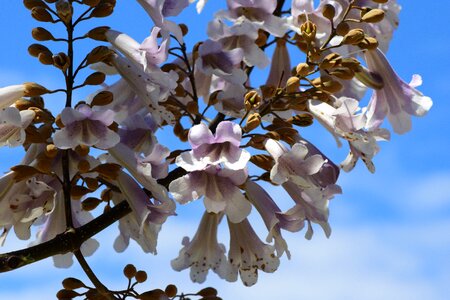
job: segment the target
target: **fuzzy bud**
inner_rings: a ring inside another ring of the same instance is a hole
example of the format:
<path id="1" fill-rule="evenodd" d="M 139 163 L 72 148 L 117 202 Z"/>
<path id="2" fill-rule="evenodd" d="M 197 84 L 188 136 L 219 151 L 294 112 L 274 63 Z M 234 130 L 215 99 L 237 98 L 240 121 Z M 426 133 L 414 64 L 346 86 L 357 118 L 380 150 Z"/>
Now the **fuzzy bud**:
<path id="1" fill-rule="evenodd" d="M 53 65 L 64 72 L 68 69 L 71 63 L 70 59 L 65 53 L 61 52 L 56 55 L 53 55 Z"/>
<path id="2" fill-rule="evenodd" d="M 257 128 L 261 123 L 261 117 L 259 113 L 254 113 L 249 115 L 246 121 L 245 127 L 242 129 L 246 132 L 249 132 Z"/>
<path id="3" fill-rule="evenodd" d="M 105 26 L 100 26 L 102 27 L 97 27 L 89 31 L 86 35 L 86 36 L 90 38 L 98 41 L 102 41 L 106 42 L 108 41 L 105 34 L 110 28 L 111 27 Z"/>
<path id="4" fill-rule="evenodd" d="M 43 22 L 54 22 L 54 21 L 51 15 L 45 7 L 39 6 L 35 6 L 31 11 L 31 13 L 32 17 L 38 21 Z"/>
<path id="5" fill-rule="evenodd" d="M 366 13 L 361 17 L 361 21 L 368 23 L 375 23 L 379 22 L 384 19 L 384 15 L 385 15 L 384 11 L 380 9 L 372 9 Z"/>
<path id="6" fill-rule="evenodd" d="M 94 8 L 95 9 L 91 12 L 90 17 L 101 18 L 106 17 L 112 14 L 114 9 L 114 5 L 110 3 L 102 3 L 100 4 Z"/>
<path id="7" fill-rule="evenodd" d="M 262 99 L 260 95 L 254 90 L 253 90 L 246 93 L 244 99 L 244 104 L 247 111 L 248 111 L 259 106 L 260 104 Z"/>
<path id="8" fill-rule="evenodd" d="M 37 27 L 32 30 L 32 36 L 35 40 L 39 41 L 43 41 L 54 40 L 54 38 L 52 34 L 47 30 L 41 27 Z"/>
<path id="9" fill-rule="evenodd" d="M 69 24 L 72 18 L 73 12 L 73 8 L 71 2 L 70 2 L 67 0 L 58 0 L 56 3 L 56 10 L 59 17 L 65 24 Z"/>
<path id="10" fill-rule="evenodd" d="M 85 287 L 85 285 L 81 280 L 74 278 L 65 278 L 62 283 L 63 287 L 67 290 L 74 290 L 80 288 Z"/>
<path id="11" fill-rule="evenodd" d="M 102 84 L 105 80 L 106 76 L 104 73 L 100 72 L 95 72 L 87 77 L 84 82 L 84 85 L 98 85 Z"/>
<path id="12" fill-rule="evenodd" d="M 25 88 L 24 95 L 26 97 L 30 97 L 39 96 L 45 94 L 49 92 L 49 90 L 42 86 L 36 83 L 24 83 Z"/>
<path id="13" fill-rule="evenodd" d="M 323 9 L 322 13 L 324 17 L 331 21 L 332 21 L 335 16 L 336 11 L 335 10 L 334 6 L 330 4 L 326 4 Z"/>
<path id="14" fill-rule="evenodd" d="M 300 85 L 300 79 L 297 77 L 293 76 L 288 79 L 286 85 L 286 92 L 290 94 L 291 93 L 295 93 L 299 91 Z"/>
<path id="15" fill-rule="evenodd" d="M 364 40 L 365 35 L 363 30 L 358 28 L 357 29 L 353 29 L 348 32 L 344 37 L 342 43 L 345 44 L 349 44 L 354 45 L 358 44 Z"/>
<path id="16" fill-rule="evenodd" d="M 168 297 L 172 298 L 176 296 L 178 291 L 176 286 L 172 284 L 168 285 L 165 289 L 165 293 Z"/>
<path id="17" fill-rule="evenodd" d="M 35 7 L 47 7 L 47 5 L 41 0 L 24 0 L 23 3 L 26 8 L 31 10 L 32 9 Z"/>
<path id="18" fill-rule="evenodd" d="M 86 64 L 88 64 L 88 65 L 103 61 L 106 58 L 112 53 L 112 50 L 105 46 L 99 46 L 95 48 L 87 55 L 86 60 Z"/>
<path id="19" fill-rule="evenodd" d="M 29 54 L 34 57 L 38 57 L 40 53 L 45 52 L 49 53 L 51 57 L 52 55 L 52 54 L 50 50 L 45 46 L 40 44 L 33 44 L 29 46 L 28 49 Z"/>
<path id="20" fill-rule="evenodd" d="M 336 26 L 336 34 L 340 36 L 344 36 L 350 31 L 350 27 L 348 23 L 342 22 Z"/>
<path id="21" fill-rule="evenodd" d="M 82 0 L 82 3 L 91 7 L 93 7 L 97 6 L 100 2 L 102 0 Z"/>
<path id="22" fill-rule="evenodd" d="M 102 91 L 95 95 L 91 103 L 91 106 L 102 106 L 110 104 L 113 100 L 114 96 L 112 92 L 108 91 Z"/>
<path id="23" fill-rule="evenodd" d="M 296 75 L 299 77 L 305 77 L 315 69 L 315 67 L 306 63 L 301 63 L 297 65 L 296 70 Z"/>

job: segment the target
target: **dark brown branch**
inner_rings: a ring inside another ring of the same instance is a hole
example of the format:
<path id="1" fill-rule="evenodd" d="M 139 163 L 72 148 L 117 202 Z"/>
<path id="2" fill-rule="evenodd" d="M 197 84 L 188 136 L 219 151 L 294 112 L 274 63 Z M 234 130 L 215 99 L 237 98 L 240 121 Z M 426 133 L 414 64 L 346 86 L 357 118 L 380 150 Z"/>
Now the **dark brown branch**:
<path id="1" fill-rule="evenodd" d="M 111 225 L 132 211 L 127 201 L 123 201 L 109 210 L 109 211 L 101 215 L 90 222 L 78 228 L 72 229 L 58 235 L 51 240 L 35 246 L 24 249 L 3 254 L 0 255 L 0 272 L 6 272 L 14 270 L 24 266 L 58 254 L 63 254 L 79 250 L 82 243 L 93 236 Z"/>

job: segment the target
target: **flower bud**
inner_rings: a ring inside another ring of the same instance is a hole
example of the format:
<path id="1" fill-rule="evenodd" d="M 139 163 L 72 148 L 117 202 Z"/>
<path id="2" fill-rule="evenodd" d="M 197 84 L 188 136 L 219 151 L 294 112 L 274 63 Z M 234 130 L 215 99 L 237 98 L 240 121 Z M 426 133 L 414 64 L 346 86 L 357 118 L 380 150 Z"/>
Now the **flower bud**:
<path id="1" fill-rule="evenodd" d="M 42 52 L 37 55 L 38 59 L 42 64 L 47 65 L 53 65 L 54 61 L 53 60 L 53 54 L 50 52 Z"/>
<path id="2" fill-rule="evenodd" d="M 326 4 L 323 9 L 322 13 L 324 17 L 331 21 L 332 21 L 335 16 L 336 11 L 335 10 L 334 6 L 330 4 Z"/>
<path id="3" fill-rule="evenodd" d="M 67 290 L 74 290 L 80 288 L 85 287 L 85 285 L 81 280 L 74 278 L 65 278 L 62 283 L 63 287 Z"/>
<path id="4" fill-rule="evenodd" d="M 71 21 L 73 13 L 73 8 L 71 2 L 70 2 L 67 0 L 58 0 L 56 4 L 56 10 L 59 17 L 65 24 L 69 24 Z"/>
<path id="5" fill-rule="evenodd" d="M 90 168 L 91 168 L 90 163 L 86 160 L 82 159 L 84 160 L 80 160 L 77 166 L 78 169 L 80 173 L 85 173 L 89 172 Z"/>
<path id="6" fill-rule="evenodd" d="M 100 72 L 95 72 L 87 77 L 84 82 L 84 85 L 98 85 L 102 84 L 105 80 L 106 79 L 106 75 L 104 73 Z"/>
<path id="7" fill-rule="evenodd" d="M 103 202 L 99 199 L 94 197 L 87 197 L 81 204 L 81 206 L 84 211 L 91 211 L 97 208 L 100 203 Z"/>
<path id="8" fill-rule="evenodd" d="M 197 295 L 204 297 L 204 298 L 217 296 L 217 290 L 211 287 L 208 287 L 203 289 L 198 292 L 197 291 Z"/>
<path id="9" fill-rule="evenodd" d="M 259 31 L 258 29 L 258 36 L 256 40 L 255 39 L 255 44 L 259 47 L 261 47 L 265 45 L 267 41 L 268 37 L 268 35 L 265 31 L 260 29 Z"/>
<path id="10" fill-rule="evenodd" d="M 353 29 L 348 32 L 344 37 L 342 43 L 344 44 L 348 44 L 355 45 L 363 41 L 365 36 L 364 32 L 362 29 L 356 28 L 358 29 Z"/>
<path id="11" fill-rule="evenodd" d="M 315 67 L 306 63 L 301 63 L 297 65 L 296 70 L 296 75 L 299 77 L 305 77 L 315 69 Z"/>
<path id="12" fill-rule="evenodd" d="M 58 127 L 59 128 L 63 128 L 66 126 L 62 123 L 61 116 L 62 115 L 58 114 L 55 119 L 55 123 Z"/>
<path id="13" fill-rule="evenodd" d="M 191 114 L 198 114 L 199 110 L 198 103 L 194 101 L 189 102 L 186 106 L 187 112 Z"/>
<path id="14" fill-rule="evenodd" d="M 29 46 L 28 49 L 29 54 L 34 57 L 38 57 L 41 52 L 48 52 L 52 57 L 52 54 L 50 50 L 45 46 L 40 44 L 33 44 Z"/>
<path id="15" fill-rule="evenodd" d="M 139 270 L 141 271 L 137 271 L 135 275 L 135 278 L 138 283 L 142 283 L 146 281 L 147 279 L 147 273 L 145 271 Z"/>
<path id="16" fill-rule="evenodd" d="M 324 91 L 331 93 L 336 93 L 342 90 L 343 87 L 342 84 L 328 76 L 323 76 L 317 79 L 319 79 L 319 80 L 312 83 L 315 83 L 315 86 Z M 317 81 L 319 83 L 316 85 Z"/>
<path id="17" fill-rule="evenodd" d="M 44 151 L 45 156 L 47 156 L 49 158 L 55 158 L 58 153 L 58 148 L 53 144 L 47 144 L 46 147 Z"/>
<path id="18" fill-rule="evenodd" d="M 78 200 L 84 196 L 91 192 L 89 189 L 83 186 L 75 185 L 74 184 L 71 188 L 71 196 L 77 200 Z"/>
<path id="19" fill-rule="evenodd" d="M 92 98 L 91 106 L 102 106 L 110 104 L 113 100 L 114 96 L 112 92 L 108 91 L 102 91 L 95 95 L 93 99 Z"/>
<path id="20" fill-rule="evenodd" d="M 113 51 L 107 47 L 105 46 L 99 46 L 95 48 L 87 55 L 86 60 L 86 64 L 88 64 L 88 65 L 103 61 L 104 59 L 110 55 Z"/>
<path id="21" fill-rule="evenodd" d="M 316 25 L 310 21 L 306 21 L 306 22 L 302 24 L 300 28 L 302 36 L 305 40 L 310 41 L 314 40 L 316 35 L 317 29 Z"/>
<path id="22" fill-rule="evenodd" d="M 95 9 L 91 12 L 90 17 L 101 18 L 106 17 L 112 14 L 114 9 L 114 5 L 110 3 L 102 3 L 100 4 L 94 8 Z"/>
<path id="23" fill-rule="evenodd" d="M 31 10 L 32 9 L 35 7 L 47 7 L 47 5 L 41 0 L 24 0 L 23 3 L 26 8 Z"/>
<path id="24" fill-rule="evenodd" d="M 72 299 L 82 295 L 72 290 L 62 289 L 63 290 L 59 290 L 56 295 L 57 299 Z"/>
<path id="25" fill-rule="evenodd" d="M 78 155 L 83 156 L 85 156 L 89 154 L 90 150 L 89 146 L 83 145 L 78 145 L 75 149 L 75 151 Z"/>
<path id="26" fill-rule="evenodd" d="M 43 41 L 54 40 L 54 38 L 52 34 L 47 30 L 41 27 L 37 27 L 32 30 L 32 36 L 35 40 L 39 41 Z"/>
<path id="27" fill-rule="evenodd" d="M 168 285 L 165 289 L 165 294 L 170 298 L 172 298 L 176 296 L 178 291 L 176 286 L 172 284 Z"/>
<path id="28" fill-rule="evenodd" d="M 53 65 L 64 72 L 68 69 L 71 63 L 70 59 L 65 53 L 61 52 L 56 55 L 53 55 Z"/>
<path id="29" fill-rule="evenodd" d="M 28 82 L 30 83 L 24 83 L 25 90 L 24 92 L 24 96 L 26 97 L 30 97 L 39 96 L 45 94 L 49 92 L 49 90 L 42 86 L 36 83 L 32 83 Z"/>
<path id="30" fill-rule="evenodd" d="M 297 77 L 293 76 L 288 79 L 286 85 L 286 92 L 290 94 L 290 93 L 294 93 L 299 91 L 300 85 L 300 79 Z"/>
<path id="31" fill-rule="evenodd" d="M 348 68 L 343 67 L 341 68 L 336 68 L 330 71 L 329 74 L 336 77 L 340 79 L 346 80 L 350 80 L 351 79 L 355 76 L 355 72 L 352 70 Z"/>
<path id="32" fill-rule="evenodd" d="M 99 188 L 99 184 L 98 180 L 94 178 L 93 178 L 88 177 L 84 178 L 86 185 L 90 190 L 94 191 L 98 189 Z"/>
<path id="33" fill-rule="evenodd" d="M 364 14 L 361 18 L 362 21 L 368 23 L 375 23 L 379 22 L 384 19 L 384 11 L 380 9 L 371 9 L 371 10 Z"/>
<path id="34" fill-rule="evenodd" d="M 296 115 L 286 121 L 293 124 L 294 125 L 302 127 L 306 127 L 312 125 L 313 123 L 313 119 L 312 115 L 308 114 L 304 113 L 306 114 L 302 114 Z"/>
<path id="35" fill-rule="evenodd" d="M 261 123 L 261 117 L 259 113 L 254 113 L 249 115 L 246 121 L 245 127 L 242 129 L 246 132 L 249 132 L 257 128 Z"/>
<path id="36" fill-rule="evenodd" d="M 183 36 L 186 36 L 188 34 L 189 30 L 187 25 L 185 24 L 179 24 L 179 26 Z"/>
<path id="37" fill-rule="evenodd" d="M 350 27 L 348 23 L 342 22 L 336 26 L 336 34 L 340 36 L 344 36 L 350 31 Z"/>
<path id="38" fill-rule="evenodd" d="M 106 31 L 107 31 L 111 28 L 107 26 L 100 26 L 102 27 L 97 27 L 89 31 L 86 35 L 86 36 L 90 38 L 98 41 L 102 41 L 106 42 L 108 41 L 105 35 Z"/>
<path id="39" fill-rule="evenodd" d="M 270 171 L 274 164 L 274 161 L 272 157 L 268 155 L 261 154 L 259 155 L 255 155 L 251 156 L 250 161 L 257 166 L 264 170 L 269 171 Z"/>
<path id="40" fill-rule="evenodd" d="M 37 159 L 36 167 L 40 172 L 45 173 L 51 173 L 52 169 L 52 161 L 49 159 L 45 157 L 45 159 Z"/>
<path id="41" fill-rule="evenodd" d="M 45 7 L 39 6 L 35 6 L 31 11 L 31 13 L 32 17 L 38 21 L 43 22 L 54 22 L 54 21 L 51 15 Z"/>
<path id="42" fill-rule="evenodd" d="M 258 92 L 254 90 L 247 92 L 244 97 L 244 104 L 247 111 L 248 111 L 259 106 L 261 102 L 262 99 Z"/>
<path id="43" fill-rule="evenodd" d="M 93 7 L 97 6 L 100 2 L 102 0 L 82 0 L 82 3 L 91 7 Z"/>
<path id="44" fill-rule="evenodd" d="M 131 264 L 129 264 L 125 266 L 123 272 L 126 278 L 131 279 L 136 275 L 137 271 L 135 266 Z"/>
<path id="45" fill-rule="evenodd" d="M 363 49 L 373 50 L 377 48 L 379 44 L 376 38 L 366 36 L 363 41 L 358 44 L 358 48 L 359 46 L 362 50 Z"/>

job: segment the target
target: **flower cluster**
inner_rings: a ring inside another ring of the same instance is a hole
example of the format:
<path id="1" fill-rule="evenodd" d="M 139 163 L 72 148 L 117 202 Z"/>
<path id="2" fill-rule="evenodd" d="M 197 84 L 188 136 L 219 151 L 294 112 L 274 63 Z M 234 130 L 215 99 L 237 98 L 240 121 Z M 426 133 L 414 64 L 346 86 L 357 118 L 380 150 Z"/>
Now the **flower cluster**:
<path id="1" fill-rule="evenodd" d="M 319 225 L 328 238 L 331 234 L 328 203 L 343 190 L 337 183 L 341 168 L 348 173 L 360 158 L 371 172 L 375 171 L 374 157 L 381 150 L 378 142 L 390 140 L 390 131 L 382 127 L 386 118 L 395 133 L 402 134 L 411 130 L 411 116 L 425 116 L 433 102 L 416 89 L 423 81 L 416 74 L 409 85 L 396 74 L 386 58 L 386 52 L 398 22 L 399 5 L 393 0 L 322 0 L 317 8 L 312 0 L 275 1 L 226 0 L 226 9 L 217 12 L 207 26 L 207 39 L 196 44 L 190 49 L 186 40 L 188 25 L 174 23 L 170 18 L 178 15 L 196 1 L 152 0 L 137 0 L 154 23 L 149 36 L 141 43 L 126 34 L 109 27 L 95 27 L 84 36 L 107 44 L 95 47 L 76 69 L 72 52 L 55 54 L 42 44 L 32 44 L 28 51 L 42 63 L 55 66 L 63 72 L 68 86 L 61 90 L 49 90 L 35 83 L 0 88 L 0 145 L 23 146 L 26 151 L 23 161 L 0 178 L 0 245 L 12 229 L 20 239 L 30 239 L 30 225 L 41 225 L 34 245 L 49 241 L 66 232 L 83 227 L 126 201 L 130 211 L 119 220 L 119 233 L 114 243 L 115 251 L 124 251 L 132 239 L 146 252 L 156 254 L 158 236 L 166 220 L 175 215 L 176 205 L 203 199 L 204 212 L 196 234 L 192 239 L 185 237 L 178 257 L 172 261 L 172 267 L 179 271 L 189 268 L 193 282 L 204 282 L 210 269 L 227 281 L 237 281 L 238 275 L 246 286 L 256 284 L 259 271 L 271 273 L 277 270 L 282 255 L 291 256 L 283 231 L 298 232 L 304 229 L 306 239 L 312 239 L 314 226 Z M 23 1 L 38 21 L 52 22 L 55 16 L 71 30 L 81 21 L 108 16 L 113 12 L 115 1 L 56 1 L 55 9 L 47 1 Z M 315 121 L 328 130 L 339 146 L 348 141 L 349 154 L 341 163 L 335 163 L 313 144 L 314 137 L 299 135 L 300 128 L 312 125 Z M 68 95 L 64 109 L 55 115 L 45 107 L 43 95 L 62 91 Z M 72 91 L 86 85 L 99 85 L 100 89 L 72 106 Z M 262 241 L 248 219 L 253 207 L 267 228 L 267 237 Z M 218 241 L 218 228 L 223 221 L 228 224 L 230 239 L 228 247 Z M 38 26 L 32 33 L 37 41 L 58 40 L 49 31 Z M 280 209 L 282 199 L 274 196 L 277 189 L 283 189 L 291 198 L 288 211 Z M 94 239 L 86 239 L 80 249 L 88 256 L 99 246 Z M 76 76 L 88 66 L 94 71 L 78 86 L 73 85 Z M 267 70 L 260 86 L 254 86 L 254 68 Z M 69 266 L 72 258 L 68 254 L 55 257 L 58 265 Z M 76 6 L 87 6 L 87 10 L 73 21 Z M 195 5 L 199 14 L 207 3 L 199 0 Z M 270 47 L 275 48 L 270 59 L 264 52 Z M 372 95 L 367 104 L 364 97 L 370 88 Z M 173 131 L 173 141 L 163 145 L 158 141 L 169 140 Z M 71 43 L 75 40 L 70 35 L 66 42 Z"/>

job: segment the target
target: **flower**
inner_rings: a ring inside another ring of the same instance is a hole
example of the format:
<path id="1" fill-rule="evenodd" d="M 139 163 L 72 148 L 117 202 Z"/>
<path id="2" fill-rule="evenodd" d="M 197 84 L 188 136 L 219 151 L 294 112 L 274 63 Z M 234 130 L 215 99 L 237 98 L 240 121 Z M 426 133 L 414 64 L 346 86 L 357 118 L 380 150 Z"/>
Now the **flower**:
<path id="1" fill-rule="evenodd" d="M 31 110 L 26 110 L 20 111 L 14 107 L 8 107 L 0 109 L 0 146 L 9 145 L 7 146 L 13 147 L 21 145 L 25 140 L 26 136 L 25 129 L 30 125 L 33 120 L 35 116 L 35 112 Z"/>
<path id="2" fill-rule="evenodd" d="M 25 84 L 14 85 L 0 88 L 0 108 L 4 108 L 12 105 L 18 100 L 22 97 L 28 97 L 39 96 L 48 92 L 46 88 L 38 84 L 34 83 L 23 83 Z"/>
<path id="3" fill-rule="evenodd" d="M 286 46 L 286 41 L 282 39 L 279 39 L 276 44 L 275 50 L 273 54 L 271 67 L 270 69 L 269 76 L 267 80 L 266 85 L 278 87 L 284 87 L 291 75 L 291 65 L 290 58 L 288 50 Z"/>
<path id="4" fill-rule="evenodd" d="M 428 112 L 432 105 L 432 99 L 425 96 L 414 88 L 422 84 L 422 78 L 418 75 L 414 75 L 410 84 L 405 83 L 395 72 L 382 52 L 378 49 L 365 52 L 365 57 L 369 70 L 381 77 L 384 83 L 384 88 L 374 90 L 372 97 L 368 106 L 367 115 L 367 128 L 378 128 L 381 124 L 386 116 L 391 124 L 395 133 L 402 134 L 408 132 L 411 128 L 411 115 L 416 116 L 423 116 Z"/>
<path id="5" fill-rule="evenodd" d="M 98 111 L 93 111 L 88 105 L 82 104 L 73 109 L 68 107 L 63 110 L 61 114 L 61 120 L 65 127 L 55 133 L 53 139 L 55 146 L 61 149 L 65 149 L 74 148 L 79 145 L 94 146 L 101 149 L 107 149 L 112 147 L 120 141 L 120 138 L 118 134 L 108 128 L 113 122 L 114 112 L 110 110 Z"/>
<path id="6" fill-rule="evenodd" d="M 274 254 L 275 248 L 270 245 L 264 244 L 255 233 L 248 220 L 244 219 L 241 223 L 235 223 L 230 221 L 228 222 L 230 233 L 230 249 L 228 254 L 228 258 L 235 274 L 239 272 L 242 282 L 247 286 L 252 286 L 257 282 L 258 274 L 258 269 L 267 273 L 273 273 L 278 267 L 280 262 L 278 257 Z"/>
<path id="7" fill-rule="evenodd" d="M 193 200 L 196 200 L 204 196 L 204 204 L 207 212 L 212 213 L 219 213 L 224 212 L 231 222 L 239 223 L 248 216 L 251 210 L 251 205 L 241 192 L 238 186 L 244 183 L 247 177 L 247 171 L 244 169 L 235 171 L 214 166 L 210 166 L 206 170 L 194 171 L 171 182 L 169 186 L 169 190 L 177 202 L 181 204 L 185 204 Z"/>
<path id="8" fill-rule="evenodd" d="M 236 281 L 236 274 L 232 272 L 231 267 L 225 256 L 225 246 L 217 242 L 217 229 L 223 215 L 219 214 L 213 214 L 204 212 L 197 231 L 191 242 L 188 237 L 184 237 L 182 242 L 183 248 L 181 249 L 177 258 L 171 261 L 171 265 L 174 270 L 180 271 L 190 267 L 190 277 L 193 282 L 203 283 L 206 279 L 209 269 L 213 270 L 221 278 L 231 281 Z"/>
<path id="9" fill-rule="evenodd" d="M 188 171 L 202 170 L 211 165 L 216 165 L 223 164 L 224 167 L 232 170 L 240 170 L 245 168 L 250 158 L 250 152 L 240 148 L 240 144 L 242 135 L 241 127 L 239 125 L 229 121 L 222 121 L 217 126 L 215 136 L 205 124 L 201 123 L 192 127 L 189 132 L 188 138 L 193 150 L 189 152 L 185 152 L 179 155 L 176 161 L 177 165 Z"/>

